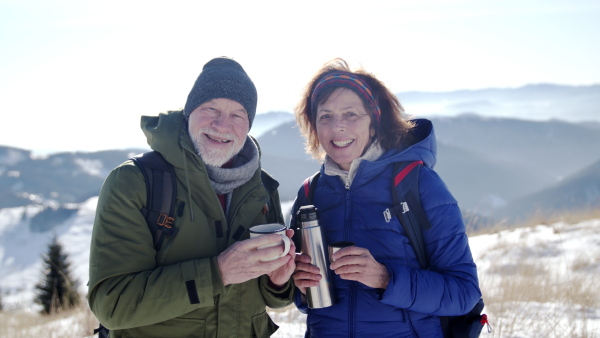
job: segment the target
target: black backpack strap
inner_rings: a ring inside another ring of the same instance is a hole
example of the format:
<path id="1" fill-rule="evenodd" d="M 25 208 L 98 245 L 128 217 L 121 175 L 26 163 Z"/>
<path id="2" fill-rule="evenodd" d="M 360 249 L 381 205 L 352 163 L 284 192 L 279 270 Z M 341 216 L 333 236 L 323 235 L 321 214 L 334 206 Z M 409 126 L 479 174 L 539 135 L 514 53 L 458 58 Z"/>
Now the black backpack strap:
<path id="1" fill-rule="evenodd" d="M 279 182 L 275 179 L 267 172 L 263 168 L 261 171 L 261 180 L 263 185 L 269 196 L 269 200 L 264 211 L 266 217 L 269 222 L 284 223 L 285 221 L 280 218 L 281 213 L 281 209 L 280 204 L 274 202 L 275 195 L 277 194 L 277 190 L 279 186 Z"/>
<path id="2" fill-rule="evenodd" d="M 139 167 L 144 176 L 146 184 L 147 198 L 146 206 L 141 211 L 145 218 L 153 237 L 154 246 L 157 251 L 160 248 L 165 234 L 173 236 L 177 231 L 174 225 L 176 194 L 176 180 L 173 166 L 163 158 L 161 154 L 155 151 L 144 153 L 132 158 L 133 162 Z"/>
<path id="3" fill-rule="evenodd" d="M 395 175 L 392 192 L 394 205 L 392 211 L 399 219 L 408 237 L 422 269 L 429 269 L 429 259 L 425 247 L 423 237 L 423 230 L 427 230 L 432 227 L 426 214 L 421 205 L 418 186 L 419 170 L 423 164 L 423 161 L 403 162 L 395 163 L 394 168 Z M 480 299 L 473 309 L 465 315 L 459 316 L 439 316 L 444 337 L 478 337 L 484 325 L 487 324 L 490 331 L 490 327 L 486 315 L 480 315 L 484 306 L 483 299 Z"/>
<path id="4" fill-rule="evenodd" d="M 320 172 L 318 171 L 310 177 L 307 178 L 303 183 L 304 192 L 307 203 L 306 205 L 312 205 L 313 203 L 314 192 L 316 187 L 316 185 L 320 176 Z"/>
<path id="5" fill-rule="evenodd" d="M 395 177 L 392 183 L 393 207 L 390 211 L 397 216 L 407 235 L 422 269 L 428 269 L 429 265 L 429 260 L 425 248 L 423 237 L 423 230 L 431 229 L 431 225 L 421 205 L 420 201 L 418 185 L 419 173 L 419 169 L 423 164 L 422 160 L 412 162 L 399 162 L 394 164 L 394 171 Z"/>

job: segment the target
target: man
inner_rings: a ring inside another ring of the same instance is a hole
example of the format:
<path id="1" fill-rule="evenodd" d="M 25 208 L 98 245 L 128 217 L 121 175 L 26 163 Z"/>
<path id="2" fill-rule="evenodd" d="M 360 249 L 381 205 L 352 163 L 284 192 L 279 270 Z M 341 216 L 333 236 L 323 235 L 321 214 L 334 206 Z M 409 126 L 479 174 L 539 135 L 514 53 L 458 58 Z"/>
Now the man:
<path id="1" fill-rule="evenodd" d="M 141 125 L 151 148 L 159 153 L 174 167 L 177 184 L 175 235 L 166 237 L 158 249 L 154 248 L 152 235 L 140 210 L 146 205 L 146 188 L 142 171 L 129 160 L 113 170 L 107 178 L 100 193 L 92 238 L 90 259 L 89 306 L 101 323 L 109 329 L 111 337 L 269 337 L 277 328 L 266 313 L 266 306 L 276 308 L 291 304 L 293 293 L 290 277 L 295 267 L 293 246 L 287 256 L 263 263 L 260 259 L 284 253 L 281 246 L 257 250 L 261 246 L 277 243 L 282 238 L 275 234 L 249 239 L 248 227 L 264 223 L 284 223 L 275 181 L 262 183 L 257 141 L 247 135 L 255 115 L 257 98 L 255 86 L 240 64 L 231 59 L 222 57 L 211 60 L 203 68 L 190 93 L 183 111 L 171 111 L 154 117 L 142 116 Z M 290 238 L 294 231 L 288 230 L 287 234 Z"/>

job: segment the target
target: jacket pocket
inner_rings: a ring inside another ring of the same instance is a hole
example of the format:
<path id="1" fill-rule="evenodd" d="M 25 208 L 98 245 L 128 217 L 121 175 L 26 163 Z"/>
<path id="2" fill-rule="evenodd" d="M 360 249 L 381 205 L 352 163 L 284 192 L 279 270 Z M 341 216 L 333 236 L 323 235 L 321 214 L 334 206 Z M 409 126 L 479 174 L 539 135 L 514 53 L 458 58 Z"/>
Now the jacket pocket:
<path id="1" fill-rule="evenodd" d="M 267 338 L 276 332 L 279 327 L 273 322 L 266 311 L 258 315 L 252 317 L 252 337 L 263 338 Z"/>
<path id="2" fill-rule="evenodd" d="M 172 338 L 179 337 L 204 338 L 205 328 L 205 320 L 201 319 L 185 318 L 175 318 L 170 320 L 152 325 L 125 330 L 122 331 L 122 338 L 145 337 L 151 337 Z"/>

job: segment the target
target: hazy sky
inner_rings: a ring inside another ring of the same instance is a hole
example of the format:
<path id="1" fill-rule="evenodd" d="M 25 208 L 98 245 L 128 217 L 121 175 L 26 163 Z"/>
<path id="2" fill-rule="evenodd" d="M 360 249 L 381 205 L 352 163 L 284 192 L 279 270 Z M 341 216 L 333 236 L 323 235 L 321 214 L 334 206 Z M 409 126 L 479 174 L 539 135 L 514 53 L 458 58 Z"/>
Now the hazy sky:
<path id="1" fill-rule="evenodd" d="M 596 0 L 442 0 L 296 1 L 261 1 L 37 0 L 0 0 L 0 110 L 3 118 L 0 144 L 43 152 L 108 149 L 147 146 L 139 126 L 139 117 L 182 107 L 189 91 L 204 64 L 213 57 L 227 55 L 239 61 L 254 81 L 259 92 L 258 113 L 276 110 L 291 111 L 307 81 L 324 62 L 336 56 L 344 57 L 354 66 L 361 65 L 378 76 L 394 91 L 441 91 L 495 87 L 517 87 L 532 83 L 581 84 L 600 84 L 600 1 Z"/>

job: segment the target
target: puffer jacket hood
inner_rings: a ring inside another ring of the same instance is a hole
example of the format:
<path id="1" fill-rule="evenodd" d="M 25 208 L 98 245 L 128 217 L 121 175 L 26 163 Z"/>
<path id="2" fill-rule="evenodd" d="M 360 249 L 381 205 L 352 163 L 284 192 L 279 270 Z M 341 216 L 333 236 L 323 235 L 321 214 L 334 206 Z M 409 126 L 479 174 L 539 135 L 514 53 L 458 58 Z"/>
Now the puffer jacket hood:
<path id="1" fill-rule="evenodd" d="M 380 164 L 385 165 L 396 162 L 422 160 L 427 167 L 433 168 L 436 163 L 437 148 L 433 125 L 428 119 L 417 119 L 413 121 L 416 125 L 412 130 L 413 142 L 410 146 L 402 150 L 394 149 L 387 152 L 376 162 L 383 162 Z"/>

